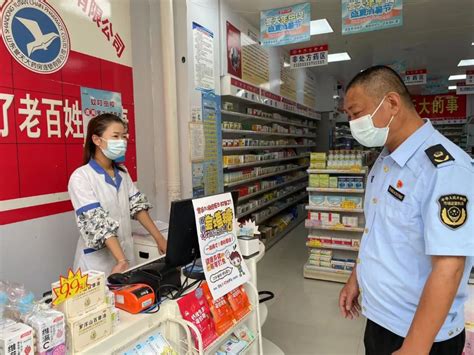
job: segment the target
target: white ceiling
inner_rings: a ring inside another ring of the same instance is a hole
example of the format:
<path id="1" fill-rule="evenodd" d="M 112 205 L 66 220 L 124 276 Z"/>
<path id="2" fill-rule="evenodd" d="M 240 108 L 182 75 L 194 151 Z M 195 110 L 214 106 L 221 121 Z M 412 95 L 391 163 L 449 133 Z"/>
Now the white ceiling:
<path id="1" fill-rule="evenodd" d="M 465 73 L 466 67 L 456 67 L 460 59 L 474 58 L 474 48 L 471 44 L 474 40 L 474 0 L 403 0 L 403 27 L 350 35 L 341 36 L 341 0 L 313 0 L 311 1 L 312 20 L 326 18 L 334 30 L 331 34 L 312 36 L 311 41 L 283 47 L 289 49 L 318 44 L 329 44 L 329 53 L 348 51 L 351 57 L 351 61 L 335 63 L 331 63 L 327 66 L 314 68 L 316 72 L 323 71 L 329 72 L 337 78 L 346 82 L 362 69 L 377 64 L 388 64 L 396 60 L 406 60 L 407 69 L 428 69 L 428 77 L 439 75 L 447 78 L 450 74 Z M 281 7 L 304 2 L 304 0 L 227 0 L 231 7 L 252 25 L 259 28 L 259 18 L 261 10 Z"/>

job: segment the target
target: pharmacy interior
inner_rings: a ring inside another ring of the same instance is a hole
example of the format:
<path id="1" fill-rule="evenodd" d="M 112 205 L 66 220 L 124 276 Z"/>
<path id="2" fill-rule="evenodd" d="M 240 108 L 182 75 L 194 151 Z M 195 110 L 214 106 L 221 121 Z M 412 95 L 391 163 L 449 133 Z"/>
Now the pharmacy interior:
<path id="1" fill-rule="evenodd" d="M 271 320 L 272 307 L 264 301 L 279 296 L 259 286 L 258 267 L 276 245 L 293 237 L 298 228 L 305 228 L 305 257 L 297 267 L 300 278 L 317 285 L 346 283 L 358 262 L 358 254 L 366 227 L 366 191 L 369 173 L 382 149 L 363 146 L 353 136 L 344 103 L 347 86 L 355 75 L 376 64 L 390 67 L 403 79 L 418 114 L 469 155 L 474 158 L 474 2 L 462 0 L 446 14 L 437 1 L 419 3 L 408 0 L 275 1 L 205 0 L 102 0 L 1 1 L 0 88 L 0 354 L 282 354 L 277 338 L 267 338 L 262 326 Z M 466 355 L 474 354 L 474 286 L 470 286 L 466 312 Z M 105 137 L 111 126 L 116 136 Z M 466 212 L 474 213 L 471 201 Z"/>

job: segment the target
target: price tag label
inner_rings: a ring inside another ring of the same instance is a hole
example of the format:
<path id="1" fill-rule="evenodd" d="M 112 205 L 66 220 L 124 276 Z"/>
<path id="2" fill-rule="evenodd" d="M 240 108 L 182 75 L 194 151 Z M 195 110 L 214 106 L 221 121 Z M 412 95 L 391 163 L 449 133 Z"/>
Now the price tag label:
<path id="1" fill-rule="evenodd" d="M 69 268 L 67 277 L 60 276 L 59 286 L 53 289 L 53 305 L 56 306 L 62 303 L 68 299 L 73 297 L 85 291 L 89 288 L 88 279 L 88 275 L 82 275 L 80 267 L 76 273 L 75 273 Z"/>

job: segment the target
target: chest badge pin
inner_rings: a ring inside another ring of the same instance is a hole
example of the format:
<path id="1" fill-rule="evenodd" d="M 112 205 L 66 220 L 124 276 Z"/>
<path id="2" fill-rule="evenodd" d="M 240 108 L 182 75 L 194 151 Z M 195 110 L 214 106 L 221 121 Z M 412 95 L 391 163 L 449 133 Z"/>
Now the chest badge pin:
<path id="1" fill-rule="evenodd" d="M 398 188 L 396 189 L 401 189 L 402 188 L 404 184 L 403 183 L 401 180 L 398 180 L 397 183 L 396 187 Z"/>

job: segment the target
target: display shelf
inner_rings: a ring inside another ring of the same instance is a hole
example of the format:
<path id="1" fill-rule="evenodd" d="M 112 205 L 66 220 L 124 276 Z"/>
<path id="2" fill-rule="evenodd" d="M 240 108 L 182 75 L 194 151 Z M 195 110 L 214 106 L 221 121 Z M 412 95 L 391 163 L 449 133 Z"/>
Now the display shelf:
<path id="1" fill-rule="evenodd" d="M 322 244 L 318 246 L 313 246 L 308 243 L 306 243 L 306 246 L 311 249 L 325 249 L 338 250 L 355 251 L 359 251 L 359 248 L 357 247 L 351 247 L 342 245 L 332 244 Z"/>
<path id="2" fill-rule="evenodd" d="M 312 265 L 306 264 L 304 267 L 304 276 L 305 278 L 321 280 L 337 282 L 346 283 L 349 278 L 351 274 L 351 271 L 343 270 L 339 270 L 327 268 L 320 267 Z"/>
<path id="3" fill-rule="evenodd" d="M 338 193 L 346 193 L 363 194 L 365 191 L 365 189 L 349 189 L 329 188 L 320 188 L 308 187 L 307 190 L 309 192 L 324 192 L 333 193 L 331 192 Z"/>
<path id="4" fill-rule="evenodd" d="M 223 168 L 225 169 L 229 169 L 229 170 L 247 167 L 257 166 L 280 162 L 285 161 L 295 160 L 304 158 L 309 157 L 309 153 L 305 153 L 307 154 L 303 154 L 295 156 L 277 159 L 259 161 L 248 163 L 229 165 L 224 165 Z"/>
<path id="5" fill-rule="evenodd" d="M 283 133 L 267 132 L 263 132 L 248 130 L 223 129 L 221 133 L 232 134 L 248 135 L 267 136 L 288 137 L 292 137 L 313 138 L 317 138 L 316 134 L 312 135 L 304 134 Z"/>
<path id="6" fill-rule="evenodd" d="M 310 145 L 286 145 L 264 146 L 255 146 L 233 147 L 223 147 L 222 150 L 224 152 L 235 152 L 242 151 L 261 150 L 268 150 L 279 149 L 296 148 L 294 149 L 303 148 L 311 148 L 316 146 L 316 144 L 312 144 Z"/>
<path id="7" fill-rule="evenodd" d="M 274 237 L 269 239 L 265 244 L 266 250 L 268 250 L 272 247 L 282 239 L 290 232 L 305 220 L 306 217 L 303 215 L 298 217 L 287 226 L 284 230 L 280 232 Z"/>
<path id="8" fill-rule="evenodd" d="M 288 196 L 305 188 L 305 186 L 300 186 L 302 187 L 297 188 L 282 195 L 257 207 L 239 215 L 237 215 L 237 219 L 243 218 L 244 217 L 252 213 L 270 205 Z"/>
<path id="9" fill-rule="evenodd" d="M 320 207 L 308 205 L 308 206 L 305 207 L 305 209 L 311 211 L 330 212 L 337 212 L 356 213 L 364 213 L 364 210 L 362 209 L 350 209 L 346 208 L 326 207 Z"/>
<path id="10" fill-rule="evenodd" d="M 364 175 L 368 172 L 367 171 L 366 169 L 349 169 L 345 170 L 339 169 L 308 169 L 308 173 L 311 174 L 345 174 L 360 175 Z"/>
<path id="11" fill-rule="evenodd" d="M 313 224 L 310 220 L 306 219 L 305 223 L 305 227 L 308 229 L 325 230 L 331 231 L 352 232 L 357 232 L 362 233 L 364 232 L 364 228 L 360 227 L 355 227 L 335 226 L 325 226 Z"/>
<path id="12" fill-rule="evenodd" d="M 258 226 L 259 225 L 265 221 L 273 217 L 284 210 L 302 200 L 303 199 L 307 198 L 307 193 L 305 193 L 305 194 L 289 203 L 280 208 L 269 215 L 255 222 Z"/>
<path id="13" fill-rule="evenodd" d="M 247 179 L 229 183 L 225 183 L 223 187 L 228 187 L 228 188 L 241 185 L 258 180 L 259 180 L 277 175 L 299 170 L 306 168 L 306 166 L 299 166 L 297 167 L 272 173 L 264 175 L 254 177 Z"/>
<path id="14" fill-rule="evenodd" d="M 204 349 L 204 353 L 206 354 L 210 354 L 214 355 L 222 344 L 233 332 L 238 327 L 242 325 L 247 321 L 248 321 L 254 311 L 252 310 L 240 320 L 235 323 L 234 326 L 221 335 Z M 254 336 L 257 337 L 257 335 Z"/>
<path id="15" fill-rule="evenodd" d="M 258 116 L 237 112 L 225 110 L 221 110 L 221 114 L 236 117 L 241 117 L 239 118 L 258 120 L 264 122 L 275 123 L 287 125 L 296 127 L 313 129 L 317 129 L 317 127 L 313 126 L 311 126 L 301 123 L 294 122 L 269 118 Z"/>
<path id="16" fill-rule="evenodd" d="M 272 187 L 258 191 L 254 193 L 240 197 L 239 195 L 239 202 L 245 201 L 251 198 L 259 195 L 263 193 L 268 192 L 273 190 L 287 185 L 301 180 L 303 179 L 307 179 L 307 176 L 304 176 L 293 179 L 292 179 L 281 184 L 276 185 Z"/>

